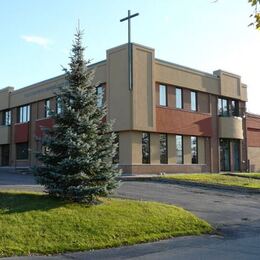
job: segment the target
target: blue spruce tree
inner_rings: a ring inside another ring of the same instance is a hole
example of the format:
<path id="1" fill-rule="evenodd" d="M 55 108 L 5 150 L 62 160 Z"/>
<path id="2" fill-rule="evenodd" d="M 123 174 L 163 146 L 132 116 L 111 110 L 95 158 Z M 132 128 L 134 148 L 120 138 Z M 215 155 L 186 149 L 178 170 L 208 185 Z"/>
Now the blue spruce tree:
<path id="1" fill-rule="evenodd" d="M 66 78 L 68 84 L 60 89 L 57 93 L 58 106 L 62 107 L 60 113 L 52 111 L 50 113 L 55 123 L 52 129 L 45 129 L 45 134 L 42 140 L 43 151 L 37 154 L 37 158 L 41 162 L 40 166 L 35 167 L 34 172 L 38 183 L 44 186 L 46 191 L 52 196 L 58 197 L 67 200 L 92 204 L 97 202 L 99 197 L 106 196 L 114 190 L 117 186 L 117 182 L 116 178 L 119 174 L 118 167 L 111 162 L 116 153 L 115 134 L 113 133 L 111 124 L 104 120 L 106 116 L 106 107 L 101 107 L 97 106 L 97 101 L 98 97 L 95 84 L 93 86 L 94 71 L 87 68 L 90 61 L 84 59 L 84 52 L 85 48 L 82 45 L 82 32 L 78 29 L 75 35 L 70 58 L 69 69 L 64 69 Z"/>

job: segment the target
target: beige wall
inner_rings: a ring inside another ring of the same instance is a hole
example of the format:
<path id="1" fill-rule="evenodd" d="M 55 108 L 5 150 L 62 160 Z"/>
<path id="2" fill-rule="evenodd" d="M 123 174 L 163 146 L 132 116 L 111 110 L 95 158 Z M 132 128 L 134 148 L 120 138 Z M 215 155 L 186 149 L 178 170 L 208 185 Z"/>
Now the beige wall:
<path id="1" fill-rule="evenodd" d="M 0 126 L 0 145 L 5 144 L 9 144 L 10 142 L 10 126 Z"/>
<path id="2" fill-rule="evenodd" d="M 132 93 L 128 87 L 128 52 L 127 45 L 123 45 L 118 47 L 111 49 L 107 51 L 107 72 L 108 96 L 108 116 L 109 120 L 115 120 L 113 127 L 114 131 L 126 130 L 130 130 L 132 127 Z"/>
<path id="3" fill-rule="evenodd" d="M 7 87 L 5 88 L 0 90 L 0 110 L 4 110 L 9 108 L 10 104 L 10 93 L 15 89 L 12 87 Z"/>
<path id="4" fill-rule="evenodd" d="M 155 130 L 156 120 L 155 115 L 156 117 L 155 109 L 156 97 L 154 80 L 153 76 L 154 64 L 154 50 L 138 45 L 133 45 L 133 107 L 133 129 L 137 130 L 150 131 Z"/>
<path id="5" fill-rule="evenodd" d="M 250 171 L 257 172 L 259 172 L 260 170 L 260 147 L 248 147 L 248 158 L 250 161 Z"/>
<path id="6" fill-rule="evenodd" d="M 170 63 L 162 61 L 155 60 L 155 81 L 178 86 L 185 87 L 191 89 L 214 94 L 218 95 L 219 91 L 218 78 L 212 75 L 200 72 L 195 72 L 194 70 L 186 68 Z"/>
<path id="7" fill-rule="evenodd" d="M 176 162 L 176 136 L 174 135 L 167 135 L 168 137 L 168 163 L 171 164 L 175 164 Z"/>
<path id="8" fill-rule="evenodd" d="M 150 136 L 150 146 L 151 160 L 151 164 L 160 164 L 160 135 L 156 133 L 151 133 Z"/>
<path id="9" fill-rule="evenodd" d="M 140 132 L 135 132 L 131 131 L 133 132 L 120 132 L 119 135 L 119 163 L 123 165 L 137 164 L 141 164 L 142 162 L 142 142 L 141 144 L 142 138 L 142 133 Z"/>
<path id="10" fill-rule="evenodd" d="M 224 138 L 239 139 L 243 139 L 243 133 L 242 118 L 238 117 L 219 117 L 219 138 Z"/>

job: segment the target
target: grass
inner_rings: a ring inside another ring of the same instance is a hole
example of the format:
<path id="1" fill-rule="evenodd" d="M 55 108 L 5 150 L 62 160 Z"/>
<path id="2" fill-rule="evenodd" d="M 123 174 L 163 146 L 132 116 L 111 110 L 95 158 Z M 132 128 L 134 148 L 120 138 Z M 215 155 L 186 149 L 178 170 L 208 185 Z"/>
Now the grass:
<path id="1" fill-rule="evenodd" d="M 174 174 L 170 175 L 162 176 L 162 178 L 170 179 L 179 180 L 189 181 L 198 183 L 209 184 L 232 186 L 236 186 L 245 188 L 258 189 L 260 188 L 260 180 L 256 179 L 239 177 L 237 176 L 226 175 L 220 174 Z"/>
<path id="2" fill-rule="evenodd" d="M 95 249 L 128 245 L 173 237 L 188 235 L 198 235 L 212 232 L 212 227 L 206 222 L 181 208 L 169 205 L 158 203 L 116 199 L 102 199 L 102 203 L 98 205 L 89 207 L 81 204 L 71 203 L 67 203 L 51 198 L 44 194 L 37 193 L 11 192 L 0 192 L 0 256 L 24 255 L 39 254 L 48 254 Z"/>
<path id="3" fill-rule="evenodd" d="M 238 176 L 242 177 L 240 176 L 250 178 L 260 179 L 260 173 L 234 173 L 230 174 L 232 175 L 240 177 Z"/>

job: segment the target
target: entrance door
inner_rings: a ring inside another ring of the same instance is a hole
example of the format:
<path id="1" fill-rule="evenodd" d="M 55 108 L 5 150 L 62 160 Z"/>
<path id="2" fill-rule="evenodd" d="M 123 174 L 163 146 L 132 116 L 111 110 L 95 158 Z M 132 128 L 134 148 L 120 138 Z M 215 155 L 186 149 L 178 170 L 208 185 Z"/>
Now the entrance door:
<path id="1" fill-rule="evenodd" d="M 1 160 L 2 164 L 1 162 L 1 166 L 9 166 L 9 145 L 2 145 L 1 148 L 2 146 Z"/>
<path id="2" fill-rule="evenodd" d="M 234 167 L 234 171 L 240 171 L 240 141 L 238 140 L 233 140 L 232 143 L 232 147 L 233 159 Z"/>
<path id="3" fill-rule="evenodd" d="M 223 171 L 230 171 L 230 140 L 228 139 L 220 139 L 220 170 Z"/>

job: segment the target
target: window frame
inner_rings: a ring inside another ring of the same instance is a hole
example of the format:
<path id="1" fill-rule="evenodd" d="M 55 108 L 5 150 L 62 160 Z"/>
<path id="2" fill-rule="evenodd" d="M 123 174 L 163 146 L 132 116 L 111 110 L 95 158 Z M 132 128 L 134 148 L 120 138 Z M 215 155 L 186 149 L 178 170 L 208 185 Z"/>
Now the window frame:
<path id="1" fill-rule="evenodd" d="M 191 111 L 197 112 L 198 110 L 198 93 L 195 91 L 190 91 L 191 105 Z M 196 101 L 195 102 L 195 108 L 193 108 L 193 104 L 192 100 Z M 195 97 L 195 99 L 192 98 Z M 194 97 L 193 95 L 194 93 Z"/>
<path id="2" fill-rule="evenodd" d="M 31 106 L 29 104 L 27 105 L 20 106 L 16 109 L 18 110 L 17 117 L 17 122 L 20 123 L 25 123 L 30 122 L 31 112 Z"/>
<path id="3" fill-rule="evenodd" d="M 10 126 L 12 123 L 12 111 L 10 110 L 6 110 L 2 111 L 2 125 L 6 126 Z"/>
<path id="4" fill-rule="evenodd" d="M 50 113 L 51 105 L 50 99 L 46 99 L 44 102 L 44 116 L 45 118 L 49 118 L 50 117 Z"/>
<path id="5" fill-rule="evenodd" d="M 159 139 L 160 145 L 160 164 L 168 164 L 168 137 L 166 133 L 160 133 Z M 166 155 L 162 154 L 162 136 L 166 137 L 165 138 L 165 154 Z M 163 160 L 163 156 L 164 158 L 166 160 Z"/>
<path id="6" fill-rule="evenodd" d="M 178 109 L 183 109 L 183 89 L 179 87 L 175 87 L 175 107 Z M 179 99 L 179 95 L 176 94 L 179 93 L 180 93 L 180 97 Z M 178 105 L 179 103 L 180 100 L 180 106 Z"/>
<path id="7" fill-rule="evenodd" d="M 198 137 L 196 136 L 192 136 L 190 137 L 191 143 L 191 163 L 194 164 L 198 164 Z M 195 145 L 195 150 L 192 148 L 194 148 L 193 143 L 193 139 L 195 139 L 196 140 Z M 192 159 L 194 158 L 193 155 L 193 154 L 195 151 L 196 160 Z"/>
<path id="8" fill-rule="evenodd" d="M 104 84 L 101 84 L 96 87 L 97 103 L 97 107 L 99 108 L 103 108 L 105 104 L 105 88 Z M 101 93 L 99 93 L 99 89 L 101 89 Z"/>
<path id="9" fill-rule="evenodd" d="M 150 150 L 151 152 L 150 145 L 150 133 L 146 132 L 143 132 L 142 135 L 142 164 L 150 164 L 151 162 L 151 154 Z M 147 143 L 144 142 L 145 136 L 144 138 L 145 134 L 147 139 L 148 139 Z M 147 151 L 148 155 L 146 157 L 145 154 L 145 148 L 147 149 Z M 147 147 L 145 147 L 146 145 Z"/>
<path id="10" fill-rule="evenodd" d="M 177 135 L 175 136 L 176 144 L 175 143 L 176 148 L 175 146 L 176 152 L 176 164 L 184 164 L 184 151 L 183 147 L 184 149 L 183 139 L 183 135 Z M 181 157 L 179 157 L 178 152 L 179 151 L 178 146 L 178 140 L 177 140 L 180 136 L 181 140 L 180 138 L 181 142 L 181 150 L 180 148 L 181 153 Z M 180 162 L 179 159 L 179 158 L 181 158 Z"/>
<path id="11" fill-rule="evenodd" d="M 163 107 L 167 107 L 168 105 L 168 89 L 167 85 L 163 84 L 159 84 L 159 105 Z M 161 92 L 161 88 L 164 87 L 164 99 L 163 101 L 165 102 L 161 102 L 161 96 L 162 98 Z"/>

